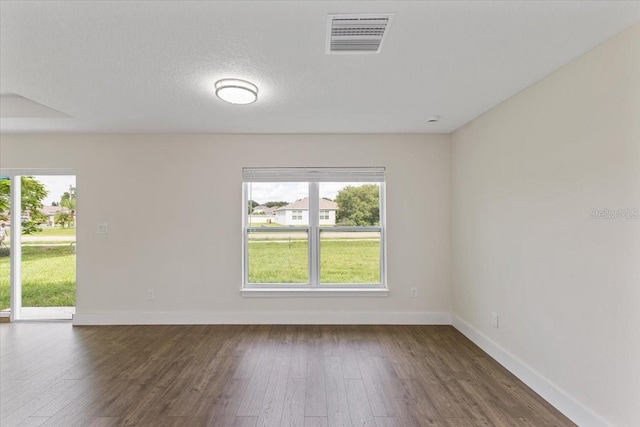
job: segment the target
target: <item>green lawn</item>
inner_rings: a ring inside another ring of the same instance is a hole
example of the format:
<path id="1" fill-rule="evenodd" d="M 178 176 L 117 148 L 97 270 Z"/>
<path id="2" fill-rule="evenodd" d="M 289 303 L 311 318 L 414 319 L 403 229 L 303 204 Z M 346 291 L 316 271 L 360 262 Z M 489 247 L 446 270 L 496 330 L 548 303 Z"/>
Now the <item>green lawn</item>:
<path id="1" fill-rule="evenodd" d="M 75 254 L 66 246 L 24 246 L 22 252 L 22 275 L 23 287 L 22 306 L 27 307 L 50 306 L 75 306 Z M 0 261 L 0 309 L 9 308 L 9 256 L 1 256 Z"/>
<path id="2" fill-rule="evenodd" d="M 54 228 L 45 228 L 40 232 L 29 235 L 22 236 L 22 242 L 23 246 L 30 245 L 35 245 L 60 244 L 74 242 L 76 235 L 76 228 L 62 228 L 57 226 Z"/>
<path id="3" fill-rule="evenodd" d="M 252 227 L 288 227 L 274 222 L 270 223 L 264 223 L 250 222 L 252 223 L 247 224 Z"/>
<path id="4" fill-rule="evenodd" d="M 58 226 L 52 228 L 45 228 L 40 232 L 33 234 L 33 236 L 43 237 L 56 236 L 63 236 L 74 237 L 76 234 L 76 228 L 62 228 Z"/>
<path id="5" fill-rule="evenodd" d="M 380 283 L 380 240 L 335 239 L 333 240 L 323 240 L 321 247 L 321 283 Z M 293 240 L 254 240 L 249 242 L 249 283 L 308 283 L 308 252 L 306 240 Z"/>
<path id="6" fill-rule="evenodd" d="M 323 240 L 321 244 L 320 265 L 320 275 L 321 283 L 380 283 L 380 240 L 336 239 L 334 240 Z"/>

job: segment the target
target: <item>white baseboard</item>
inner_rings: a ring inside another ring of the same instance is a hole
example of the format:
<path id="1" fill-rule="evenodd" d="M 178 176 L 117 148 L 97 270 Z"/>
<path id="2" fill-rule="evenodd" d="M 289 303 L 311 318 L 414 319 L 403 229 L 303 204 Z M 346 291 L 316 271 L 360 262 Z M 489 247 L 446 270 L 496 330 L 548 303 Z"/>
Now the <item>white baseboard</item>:
<path id="1" fill-rule="evenodd" d="M 451 313 L 441 312 L 302 312 L 291 311 L 289 312 L 100 312 L 76 313 L 73 318 L 73 325 L 141 325 L 164 324 L 347 324 L 351 325 L 366 324 L 407 324 L 430 325 L 451 325 Z"/>
<path id="2" fill-rule="evenodd" d="M 503 366 L 580 427 L 608 427 L 612 425 L 562 390 L 505 349 L 474 328 L 469 324 L 457 316 L 452 315 L 453 326 Z"/>

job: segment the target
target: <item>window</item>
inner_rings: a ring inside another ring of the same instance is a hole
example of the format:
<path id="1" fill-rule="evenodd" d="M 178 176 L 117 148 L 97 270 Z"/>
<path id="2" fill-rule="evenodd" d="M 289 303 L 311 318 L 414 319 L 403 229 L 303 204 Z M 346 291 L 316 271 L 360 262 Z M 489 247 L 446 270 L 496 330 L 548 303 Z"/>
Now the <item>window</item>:
<path id="1" fill-rule="evenodd" d="M 385 269 L 385 233 L 384 224 L 385 168 L 244 168 L 243 173 L 244 211 L 243 232 L 243 290 L 295 290 L 365 289 L 386 290 Z M 268 222 L 248 213 L 250 206 L 274 207 L 273 221 Z"/>

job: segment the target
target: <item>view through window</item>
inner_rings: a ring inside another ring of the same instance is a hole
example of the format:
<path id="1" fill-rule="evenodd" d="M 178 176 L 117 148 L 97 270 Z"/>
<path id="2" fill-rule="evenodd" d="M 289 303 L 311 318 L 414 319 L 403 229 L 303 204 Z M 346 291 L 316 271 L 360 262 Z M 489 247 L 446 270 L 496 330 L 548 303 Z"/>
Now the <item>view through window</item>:
<path id="1" fill-rule="evenodd" d="M 11 308 L 14 318 L 27 319 L 70 319 L 75 310 L 76 260 L 76 177 L 72 175 L 39 175 L 35 176 L 24 176 L 0 177 L 0 311 L 8 312 Z M 11 307 L 10 276 L 13 268 L 20 273 L 13 275 L 15 293 Z M 11 213 L 11 196 L 18 198 L 15 205 L 19 207 L 19 211 Z"/>
<path id="2" fill-rule="evenodd" d="M 244 173 L 244 287 L 384 287 L 384 168 L 289 168 L 285 169 L 245 168 Z"/>

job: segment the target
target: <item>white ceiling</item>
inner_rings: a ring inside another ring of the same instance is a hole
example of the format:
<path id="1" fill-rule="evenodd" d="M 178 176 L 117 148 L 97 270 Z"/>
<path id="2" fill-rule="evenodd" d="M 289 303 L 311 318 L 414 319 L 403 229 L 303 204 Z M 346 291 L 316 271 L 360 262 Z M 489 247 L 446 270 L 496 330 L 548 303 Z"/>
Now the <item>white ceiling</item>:
<path id="1" fill-rule="evenodd" d="M 438 2 L 423 1 L 177 2 L 0 2 L 0 93 L 16 94 L 72 117 L 9 117 L 1 113 L 0 131 L 9 132 L 334 133 L 451 132 L 624 29 L 640 21 L 640 2 L 582 1 L 476 1 Z M 326 15 L 337 13 L 395 13 L 381 54 L 325 55 Z M 260 86 L 259 101 L 247 106 L 224 104 L 210 90 L 215 81 L 224 77 L 244 78 Z M 427 124 L 427 117 L 434 114 L 442 116 L 438 124 Z"/>

